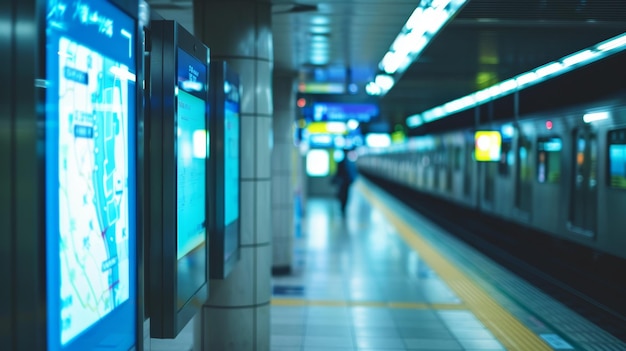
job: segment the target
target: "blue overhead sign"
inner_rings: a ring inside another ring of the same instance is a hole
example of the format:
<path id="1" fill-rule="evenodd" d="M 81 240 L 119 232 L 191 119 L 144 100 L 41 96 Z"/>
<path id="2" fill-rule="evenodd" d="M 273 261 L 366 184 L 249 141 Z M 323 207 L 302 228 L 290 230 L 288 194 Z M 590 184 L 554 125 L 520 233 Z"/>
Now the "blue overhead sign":
<path id="1" fill-rule="evenodd" d="M 341 121 L 356 120 L 360 122 L 368 122 L 375 117 L 379 115 L 379 109 L 378 105 L 371 103 L 351 103 L 329 102 L 316 102 L 310 110 L 305 113 L 305 118 L 314 121 Z"/>

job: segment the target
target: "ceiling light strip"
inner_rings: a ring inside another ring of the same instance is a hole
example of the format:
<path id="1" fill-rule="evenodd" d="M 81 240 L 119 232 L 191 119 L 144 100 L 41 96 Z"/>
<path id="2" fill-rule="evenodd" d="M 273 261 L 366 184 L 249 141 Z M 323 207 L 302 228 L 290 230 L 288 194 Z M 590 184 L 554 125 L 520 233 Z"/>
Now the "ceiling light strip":
<path id="1" fill-rule="evenodd" d="M 617 36 L 597 44 L 592 47 L 582 50 L 564 57 L 559 60 L 551 62 L 485 89 L 428 110 L 418 114 L 407 117 L 406 122 L 408 127 L 415 128 L 421 125 L 479 105 L 485 102 L 523 89 L 547 80 L 556 77 L 580 67 L 587 65 L 626 49 L 626 33 Z"/>
<path id="2" fill-rule="evenodd" d="M 411 15 L 379 64 L 379 69 L 388 75 L 393 75 L 397 73 L 403 73 L 419 56 L 423 50 L 434 36 L 438 32 L 443 28 L 462 6 L 468 0 L 422 0 L 418 6 Z M 374 87 L 370 84 L 378 84 L 374 81 L 369 83 L 370 89 L 366 89 L 369 95 L 384 95 L 393 87 Z"/>

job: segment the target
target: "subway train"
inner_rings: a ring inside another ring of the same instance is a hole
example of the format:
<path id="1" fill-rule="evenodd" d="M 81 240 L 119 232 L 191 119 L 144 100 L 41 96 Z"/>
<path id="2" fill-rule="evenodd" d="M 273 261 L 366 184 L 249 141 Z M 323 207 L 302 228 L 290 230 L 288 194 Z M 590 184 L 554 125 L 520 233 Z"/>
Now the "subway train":
<path id="1" fill-rule="evenodd" d="M 598 253 L 607 253 L 626 259 L 626 97 L 613 100 L 521 116 L 514 120 L 494 122 L 467 128 L 408 138 L 406 142 L 383 149 L 361 149 L 358 165 L 360 170 L 441 198 L 476 209 L 485 213 L 537 229 L 555 237 L 580 243 Z M 479 161 L 485 156 L 492 161 Z"/>

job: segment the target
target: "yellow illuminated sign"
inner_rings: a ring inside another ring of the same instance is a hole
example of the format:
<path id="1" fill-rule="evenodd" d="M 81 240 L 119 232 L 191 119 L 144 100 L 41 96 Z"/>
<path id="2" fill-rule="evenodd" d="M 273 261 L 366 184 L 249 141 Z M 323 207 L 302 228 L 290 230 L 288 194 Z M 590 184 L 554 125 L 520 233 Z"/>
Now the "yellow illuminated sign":
<path id="1" fill-rule="evenodd" d="M 475 136 L 475 157 L 476 161 L 482 162 L 495 161 L 499 161 L 501 154 L 501 136 L 500 132 L 496 131 L 476 131 Z"/>
<path id="2" fill-rule="evenodd" d="M 344 135 L 348 132 L 346 124 L 342 122 L 312 122 L 307 125 L 307 131 L 311 134 L 325 134 Z"/>

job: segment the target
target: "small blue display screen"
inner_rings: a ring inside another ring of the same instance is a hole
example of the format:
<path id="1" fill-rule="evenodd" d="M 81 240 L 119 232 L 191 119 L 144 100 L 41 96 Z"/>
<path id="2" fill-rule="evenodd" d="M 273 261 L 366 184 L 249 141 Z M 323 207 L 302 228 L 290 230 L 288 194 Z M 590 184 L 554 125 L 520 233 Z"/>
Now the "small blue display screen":
<path id="1" fill-rule="evenodd" d="M 46 30 L 46 242 L 48 351 L 105 349 L 128 351 L 136 342 L 136 205 L 135 152 L 136 94 L 136 65 L 135 61 L 136 23 L 134 19 L 107 1 L 64 1 L 50 0 L 47 4 Z"/>
<path id="2" fill-rule="evenodd" d="M 226 100 L 225 105 L 224 136 L 224 177 L 225 207 L 224 211 L 225 223 L 225 227 L 239 218 L 239 128 L 239 105 L 238 101 Z"/>

